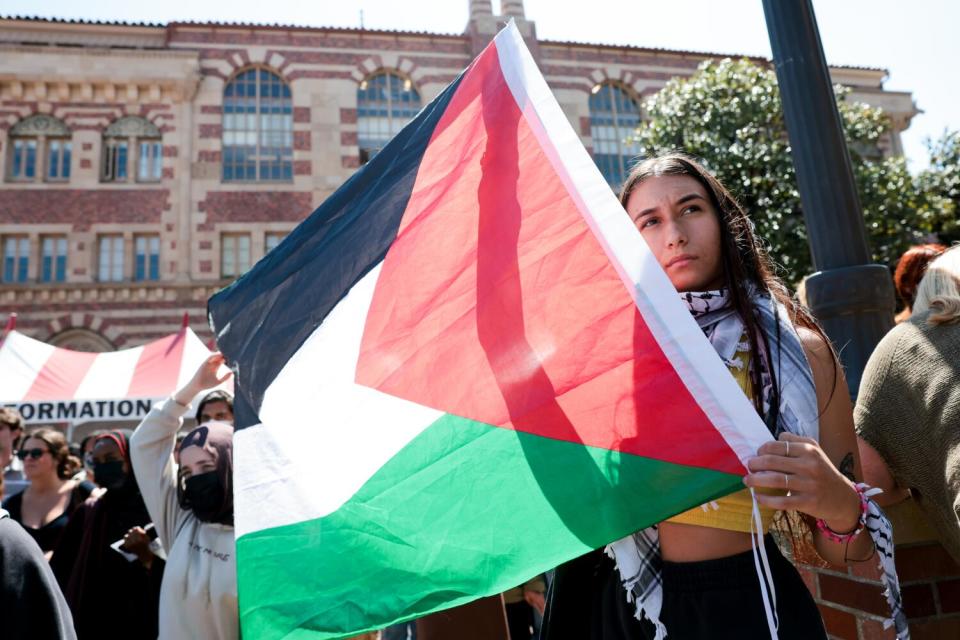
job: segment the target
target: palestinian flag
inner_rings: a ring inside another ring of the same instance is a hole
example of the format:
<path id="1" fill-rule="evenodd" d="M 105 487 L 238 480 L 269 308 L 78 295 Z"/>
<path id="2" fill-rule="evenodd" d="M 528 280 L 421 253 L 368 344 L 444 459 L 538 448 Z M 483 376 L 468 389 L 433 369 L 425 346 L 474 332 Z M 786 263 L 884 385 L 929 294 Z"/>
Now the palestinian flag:
<path id="1" fill-rule="evenodd" d="M 770 435 L 690 315 L 571 128 L 512 24 L 388 145 L 236 284 L 211 298 L 208 309 L 221 347 L 236 373 L 235 499 L 240 613 L 244 636 L 259 638 L 336 638 L 408 619 L 509 589 L 536 574 L 669 516 L 742 487 L 745 461 Z"/>

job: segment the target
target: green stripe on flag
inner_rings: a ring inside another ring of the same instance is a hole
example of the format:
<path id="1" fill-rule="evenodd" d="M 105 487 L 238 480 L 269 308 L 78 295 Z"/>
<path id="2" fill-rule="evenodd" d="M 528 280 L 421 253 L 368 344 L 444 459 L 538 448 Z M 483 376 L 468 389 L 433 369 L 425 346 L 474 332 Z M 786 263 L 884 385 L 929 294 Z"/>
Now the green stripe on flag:
<path id="1" fill-rule="evenodd" d="M 246 534 L 237 541 L 239 594 L 243 636 L 250 638 L 336 638 L 385 626 L 391 620 L 409 619 L 506 590 L 558 564 L 698 504 L 744 487 L 739 476 L 673 464 L 495 427 L 447 414 L 431 425 L 387 463 L 341 508 L 323 518 Z"/>

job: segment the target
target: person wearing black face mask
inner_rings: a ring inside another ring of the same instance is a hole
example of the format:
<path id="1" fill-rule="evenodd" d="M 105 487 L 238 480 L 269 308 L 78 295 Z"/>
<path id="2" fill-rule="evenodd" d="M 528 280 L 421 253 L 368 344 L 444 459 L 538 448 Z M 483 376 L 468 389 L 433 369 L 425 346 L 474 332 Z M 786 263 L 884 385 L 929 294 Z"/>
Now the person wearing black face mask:
<path id="1" fill-rule="evenodd" d="M 146 504 L 167 555 L 167 561 L 160 598 L 159 640 L 201 638 L 215 640 L 236 640 L 239 636 L 232 491 L 232 425 L 222 422 L 205 422 L 189 433 L 179 446 L 180 466 L 174 464 L 173 453 L 177 433 L 191 402 L 202 392 L 218 385 L 230 376 L 217 374 L 224 361 L 222 354 L 213 354 L 200 367 L 190 382 L 165 402 L 154 407 L 135 431 L 131 441 L 132 461 Z"/>
<path id="2" fill-rule="evenodd" d="M 163 560 L 154 562 L 150 568 L 119 553 L 110 545 L 123 538 L 130 527 L 147 525 L 151 521 L 132 470 L 128 431 L 112 431 L 97 436 L 91 455 L 95 481 L 105 492 L 100 498 L 88 501 L 72 515 L 51 561 L 51 566 L 71 609 L 78 639 L 131 638 L 155 638 L 158 631 L 158 612 L 160 587 L 164 566 Z"/>

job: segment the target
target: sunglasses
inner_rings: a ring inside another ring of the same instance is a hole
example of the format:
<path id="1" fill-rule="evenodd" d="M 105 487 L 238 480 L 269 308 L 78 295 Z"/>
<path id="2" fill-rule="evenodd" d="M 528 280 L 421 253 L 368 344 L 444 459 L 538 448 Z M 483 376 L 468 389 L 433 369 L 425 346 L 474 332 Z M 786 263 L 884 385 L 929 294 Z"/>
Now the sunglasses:
<path id="1" fill-rule="evenodd" d="M 46 453 L 48 453 L 48 450 L 39 448 L 28 449 L 30 450 L 20 449 L 16 455 L 21 460 L 26 460 L 27 456 L 35 460 L 39 459 Z"/>

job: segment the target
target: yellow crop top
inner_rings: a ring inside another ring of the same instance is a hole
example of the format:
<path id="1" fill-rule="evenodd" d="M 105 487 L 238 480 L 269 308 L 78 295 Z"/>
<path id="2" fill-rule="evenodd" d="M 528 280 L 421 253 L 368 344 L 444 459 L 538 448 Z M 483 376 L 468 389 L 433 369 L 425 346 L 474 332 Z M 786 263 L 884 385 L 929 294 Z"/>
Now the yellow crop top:
<path id="1" fill-rule="evenodd" d="M 693 525 L 747 533 L 751 532 L 752 508 L 752 498 L 748 488 L 691 509 L 668 519 L 667 522 Z M 744 363 L 741 368 L 731 367 L 730 371 L 743 391 L 750 397 L 752 396 L 749 373 L 749 361 L 750 355 L 748 350 L 738 350 L 736 356 Z M 764 534 L 768 531 L 776 510 L 759 506 Z M 785 495 L 782 490 L 757 489 L 757 491 L 774 495 Z"/>

